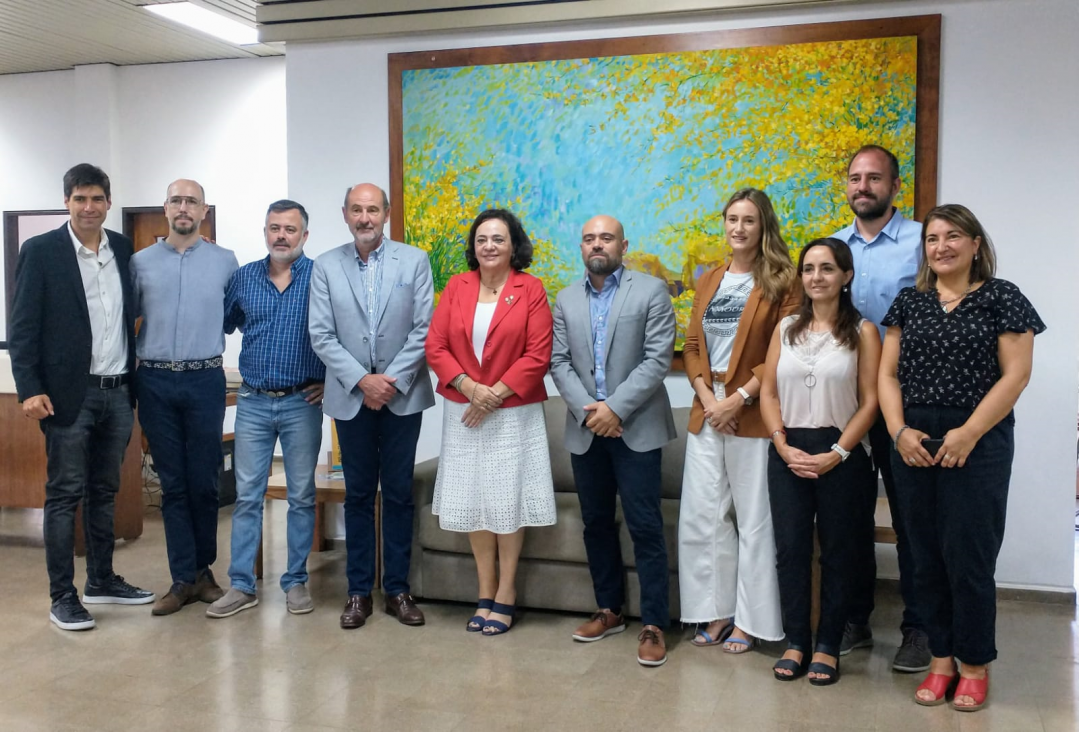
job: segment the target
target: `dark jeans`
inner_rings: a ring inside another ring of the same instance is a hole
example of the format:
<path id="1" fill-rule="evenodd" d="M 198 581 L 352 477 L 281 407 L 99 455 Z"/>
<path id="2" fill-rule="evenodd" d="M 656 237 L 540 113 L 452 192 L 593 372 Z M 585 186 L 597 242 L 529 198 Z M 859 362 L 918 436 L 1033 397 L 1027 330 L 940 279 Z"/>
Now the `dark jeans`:
<path id="1" fill-rule="evenodd" d="M 170 571 L 173 583 L 194 583 L 200 573 L 215 562 L 217 556 L 218 480 L 223 458 L 222 447 L 222 430 L 225 407 L 225 377 L 222 368 L 180 372 L 139 367 L 137 387 L 140 419 L 161 484 L 162 496 L 162 512 Z"/>
<path id="2" fill-rule="evenodd" d="M 979 440 L 963 468 L 915 468 L 904 463 L 897 452 L 892 460 L 898 496 L 905 517 L 913 556 L 915 589 L 924 612 L 931 653 L 937 657 L 953 656 L 970 665 L 988 664 L 998 656 L 995 644 L 996 592 L 995 576 L 996 562 L 1004 535 L 1008 492 L 1014 449 L 1013 418 L 1010 414 Z M 936 439 L 964 423 L 971 413 L 967 408 L 912 406 L 905 408 L 906 423 Z"/>
<path id="3" fill-rule="evenodd" d="M 773 446 L 769 447 L 768 476 L 769 494 L 777 553 L 777 566 L 784 631 L 790 644 L 808 652 L 812 648 L 811 609 L 812 562 L 814 524 L 819 536 L 821 577 L 820 598 L 820 617 L 817 632 L 817 646 L 837 655 L 849 610 L 849 594 L 858 561 L 857 552 L 865 550 L 852 528 L 864 524 L 869 506 L 863 497 L 876 480 L 870 459 L 860 444 L 852 450 L 849 458 L 815 480 L 795 476 Z M 787 428 L 787 443 L 812 455 L 827 452 L 840 437 L 841 431 L 835 428 L 807 429 Z"/>
<path id="4" fill-rule="evenodd" d="M 74 519 L 79 500 L 83 502 L 83 522 L 86 545 L 87 581 L 99 585 L 113 576 L 114 520 L 115 497 L 120 487 L 121 466 L 133 425 L 133 417 L 127 384 L 110 390 L 89 388 L 76 420 L 72 425 L 64 426 L 43 423 L 47 457 L 47 476 L 43 523 L 43 531 L 51 597 L 54 601 L 76 591 L 74 584 Z"/>
<path id="5" fill-rule="evenodd" d="M 621 439 L 595 436 L 586 454 L 570 456 L 584 524 L 584 540 L 597 603 L 600 608 L 623 608 L 625 601 L 625 580 L 616 515 L 616 495 L 621 498 L 622 511 L 632 539 L 637 570 L 640 582 L 642 623 L 664 629 L 669 623 L 669 570 L 661 509 L 661 449 L 635 453 Z"/>
<path id="6" fill-rule="evenodd" d="M 879 471 L 884 484 L 896 537 L 900 590 L 904 605 L 901 627 L 903 631 L 914 629 L 923 630 L 925 626 L 915 590 L 913 558 L 905 524 L 905 517 L 896 495 L 891 462 L 894 446 L 883 417 L 879 415 L 869 432 L 874 465 Z M 869 507 L 867 518 L 858 526 L 859 548 L 857 555 L 858 566 L 852 584 L 848 619 L 853 623 L 863 625 L 868 623 L 873 610 L 876 577 L 875 544 L 874 534 L 875 522 L 874 516 L 877 497 L 877 484 L 875 478 L 862 498 Z"/>
<path id="7" fill-rule="evenodd" d="M 340 446 L 345 482 L 346 570 L 349 595 L 370 596 L 374 584 L 375 562 L 374 504 L 381 483 L 383 556 L 384 560 L 383 588 L 388 597 L 409 591 L 408 578 L 412 545 L 414 508 L 412 493 L 416 447 L 422 423 L 422 412 L 401 416 L 395 414 L 385 407 L 376 411 L 363 406 L 352 420 L 335 420 Z"/>

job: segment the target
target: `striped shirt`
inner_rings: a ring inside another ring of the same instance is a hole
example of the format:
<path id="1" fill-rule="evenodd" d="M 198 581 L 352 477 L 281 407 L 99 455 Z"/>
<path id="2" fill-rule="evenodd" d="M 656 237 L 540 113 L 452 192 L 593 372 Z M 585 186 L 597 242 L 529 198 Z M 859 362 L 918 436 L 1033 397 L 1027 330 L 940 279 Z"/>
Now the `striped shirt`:
<path id="1" fill-rule="evenodd" d="M 382 262 L 385 247 L 381 241 L 378 247 L 368 254 L 367 263 L 360 257 L 358 251 L 354 248 L 353 253 L 358 264 L 361 284 L 367 295 L 366 309 L 369 328 L 369 340 L 371 355 L 372 373 L 374 370 L 373 366 L 378 363 L 376 356 L 376 351 L 378 316 L 378 308 L 381 300 L 382 274 L 383 269 Z"/>
<path id="2" fill-rule="evenodd" d="M 589 296 L 589 303 L 594 352 L 596 395 L 597 400 L 607 399 L 605 372 L 606 339 L 609 328 L 609 314 L 624 268 L 620 267 L 615 272 L 606 277 L 601 292 L 595 289 L 587 272 L 585 278 L 586 290 Z"/>
<path id="3" fill-rule="evenodd" d="M 245 265 L 236 271 L 229 282 L 225 298 L 225 332 L 231 333 L 238 328 L 243 334 L 239 365 L 243 381 L 256 389 L 275 390 L 325 380 L 325 367 L 312 350 L 308 329 L 308 309 L 309 287 L 313 261 L 302 254 L 291 265 L 292 281 L 280 292 L 269 276 L 269 257 Z"/>

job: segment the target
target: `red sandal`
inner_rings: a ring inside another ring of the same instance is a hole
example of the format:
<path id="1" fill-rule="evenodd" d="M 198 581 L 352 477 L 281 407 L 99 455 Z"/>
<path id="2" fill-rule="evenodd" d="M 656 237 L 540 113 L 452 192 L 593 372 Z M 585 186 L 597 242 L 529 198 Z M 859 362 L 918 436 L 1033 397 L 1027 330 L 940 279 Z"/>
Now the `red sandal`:
<path id="1" fill-rule="evenodd" d="M 950 675 L 945 674 L 929 673 L 923 682 L 917 687 L 914 699 L 917 704 L 925 706 L 937 706 L 946 703 L 946 697 L 948 692 L 959 677 L 958 671 Z M 916 693 L 923 690 L 927 690 L 934 694 L 934 700 L 925 700 L 919 697 Z"/>
<path id="2" fill-rule="evenodd" d="M 982 709 L 987 704 L 989 677 L 987 668 L 985 678 L 977 679 L 961 677 L 955 691 L 955 697 L 962 696 L 968 696 L 974 700 L 974 704 L 964 705 L 956 704 L 953 697 L 952 708 L 958 711 L 971 712 Z"/>

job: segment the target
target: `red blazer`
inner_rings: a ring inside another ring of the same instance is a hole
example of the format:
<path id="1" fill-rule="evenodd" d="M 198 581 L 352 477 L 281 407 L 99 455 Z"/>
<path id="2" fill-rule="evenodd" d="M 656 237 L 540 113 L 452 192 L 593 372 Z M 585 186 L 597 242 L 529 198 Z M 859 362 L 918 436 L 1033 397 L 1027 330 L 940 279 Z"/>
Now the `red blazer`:
<path id="1" fill-rule="evenodd" d="M 513 407 L 547 400 L 544 378 L 550 366 L 553 335 L 553 319 L 543 284 L 538 278 L 523 272 L 512 271 L 499 297 L 484 346 L 482 367 L 475 357 L 472 340 L 472 329 L 480 288 L 480 277 L 477 270 L 453 276 L 442 293 L 434 314 L 425 344 L 426 360 L 438 378 L 437 392 L 450 401 L 466 403 L 467 399 L 448 384 L 462 372 L 478 383 L 490 386 L 501 381 L 516 392 L 503 401 L 503 407 Z"/>

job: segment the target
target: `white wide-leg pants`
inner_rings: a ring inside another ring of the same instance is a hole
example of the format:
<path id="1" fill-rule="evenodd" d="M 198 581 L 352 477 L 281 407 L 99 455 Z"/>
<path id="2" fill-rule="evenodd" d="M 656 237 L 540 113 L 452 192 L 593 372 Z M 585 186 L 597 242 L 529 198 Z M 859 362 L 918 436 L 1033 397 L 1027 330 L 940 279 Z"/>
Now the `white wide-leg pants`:
<path id="1" fill-rule="evenodd" d="M 681 621 L 689 623 L 704 623 L 733 616 L 738 627 L 750 635 L 764 640 L 775 641 L 784 638 L 776 565 L 776 555 L 767 484 L 768 439 L 733 436 L 719 433 L 706 422 L 700 434 L 688 434 L 680 508 L 678 538 Z"/>

